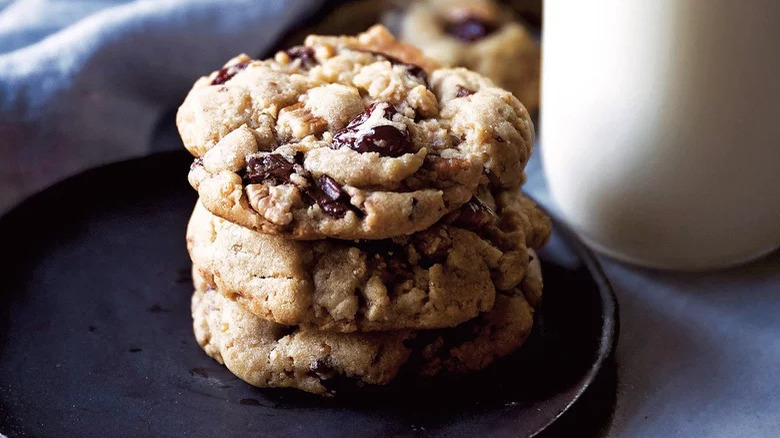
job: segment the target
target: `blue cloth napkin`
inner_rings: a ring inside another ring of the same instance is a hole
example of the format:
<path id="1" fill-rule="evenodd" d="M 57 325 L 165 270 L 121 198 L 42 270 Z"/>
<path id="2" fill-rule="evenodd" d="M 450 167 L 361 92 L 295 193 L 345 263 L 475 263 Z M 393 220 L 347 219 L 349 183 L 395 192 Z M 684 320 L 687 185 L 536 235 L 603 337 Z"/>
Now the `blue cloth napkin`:
<path id="1" fill-rule="evenodd" d="M 127 1 L 86 0 L 0 0 L 0 214 L 28 195 L 63 178 L 90 167 L 148 153 L 153 129 L 161 116 L 178 105 L 196 78 L 219 67 L 228 59 L 241 52 L 256 56 L 269 50 L 284 31 L 302 21 L 322 4 L 324 0 L 149 0 Z"/>

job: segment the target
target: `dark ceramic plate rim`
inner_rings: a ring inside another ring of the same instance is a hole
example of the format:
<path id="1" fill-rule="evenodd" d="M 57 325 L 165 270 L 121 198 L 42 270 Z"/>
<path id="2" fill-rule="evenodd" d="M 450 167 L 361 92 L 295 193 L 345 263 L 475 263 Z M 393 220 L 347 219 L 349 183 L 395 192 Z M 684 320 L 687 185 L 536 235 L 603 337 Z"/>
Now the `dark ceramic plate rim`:
<path id="1" fill-rule="evenodd" d="M 571 228 L 565 225 L 563 221 L 541 205 L 540 207 L 552 219 L 553 229 L 579 259 L 592 278 L 599 293 L 601 301 L 602 327 L 597 355 L 586 372 L 579 381 L 578 390 L 565 406 L 545 424 L 529 436 L 534 437 L 539 435 L 567 414 L 571 409 L 591 387 L 608 360 L 612 358 L 617 345 L 619 333 L 619 309 L 617 299 L 613 289 L 594 253 L 588 249 Z M 156 157 L 177 154 L 181 153 L 177 151 L 156 153 L 145 156 L 109 163 L 89 169 L 59 181 L 24 199 L 0 217 L 0 229 L 6 228 L 10 224 L 15 223 L 13 217 L 28 209 L 32 208 L 48 195 L 62 186 L 71 184 L 75 181 L 90 178 L 92 174 L 104 171 L 109 167 L 132 165 L 133 162 L 152 159 Z"/>
<path id="2" fill-rule="evenodd" d="M 617 298 L 613 288 L 595 255 L 563 220 L 543 206 L 538 206 L 550 217 L 553 224 L 553 230 L 569 245 L 571 249 L 580 259 L 591 276 L 597 287 L 603 303 L 602 309 L 603 319 L 602 333 L 600 338 L 598 354 L 587 373 L 583 376 L 579 390 L 564 408 L 545 425 L 530 436 L 535 437 L 543 432 L 569 412 L 588 390 L 592 385 L 604 367 L 607 361 L 611 359 L 616 348 L 619 336 L 619 308 Z"/>

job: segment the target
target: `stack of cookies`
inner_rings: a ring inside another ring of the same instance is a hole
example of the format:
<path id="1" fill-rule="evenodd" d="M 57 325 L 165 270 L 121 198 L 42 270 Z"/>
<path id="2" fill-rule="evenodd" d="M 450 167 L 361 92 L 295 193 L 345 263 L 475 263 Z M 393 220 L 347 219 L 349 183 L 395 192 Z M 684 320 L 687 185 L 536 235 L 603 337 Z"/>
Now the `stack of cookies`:
<path id="1" fill-rule="evenodd" d="M 193 262 L 195 290 L 192 300 L 195 336 L 205 352 L 246 382 L 261 387 L 292 387 L 319 394 L 330 394 L 349 388 L 386 384 L 401 374 L 428 377 L 476 372 L 520 347 L 532 329 L 534 308 L 541 302 L 541 270 L 532 250 L 548 240 L 550 222 L 519 190 L 533 142 L 534 130 L 526 109 L 515 97 L 479 74 L 460 68 L 441 68 L 414 48 L 396 41 L 382 26 L 376 26 L 355 37 L 309 36 L 303 45 L 277 53 L 273 59 L 258 61 L 241 54 L 220 70 L 198 80 L 177 113 L 177 123 L 184 145 L 196 157 L 188 178 L 200 196 L 187 229 L 187 246 Z"/>

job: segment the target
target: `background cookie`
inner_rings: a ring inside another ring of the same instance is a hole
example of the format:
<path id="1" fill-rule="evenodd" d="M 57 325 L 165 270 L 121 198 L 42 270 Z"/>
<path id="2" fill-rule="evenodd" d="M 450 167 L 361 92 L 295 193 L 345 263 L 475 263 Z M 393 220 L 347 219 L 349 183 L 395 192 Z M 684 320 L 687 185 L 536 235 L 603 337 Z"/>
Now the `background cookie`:
<path id="1" fill-rule="evenodd" d="M 381 25 L 355 37 L 308 36 L 304 45 L 280 52 L 272 60 L 254 61 L 243 55 L 228 62 L 224 68 L 198 80 L 177 113 L 177 124 L 185 147 L 196 156 L 188 179 L 198 191 L 204 206 L 214 214 L 254 230 L 301 239 L 332 237 L 351 239 L 382 239 L 426 229 L 447 213 L 466 203 L 482 187 L 497 189 L 519 187 L 535 134 L 527 112 L 517 99 L 482 76 L 463 69 L 441 69 L 410 46 L 398 43 Z"/>
<path id="2" fill-rule="evenodd" d="M 401 40 L 421 48 L 426 55 L 445 65 L 466 67 L 488 77 L 514 94 L 532 114 L 538 111 L 540 87 L 540 63 L 541 51 L 538 41 L 525 26 L 518 22 L 509 9 L 492 0 L 423 0 L 410 3 L 401 11 L 388 16 L 386 20 L 398 33 Z"/>
<path id="3" fill-rule="evenodd" d="M 334 333 L 313 331 L 271 323 L 253 314 L 209 286 L 195 271 L 193 276 L 196 288 L 192 298 L 193 326 L 197 341 L 208 355 L 221 363 L 242 380 L 259 387 L 291 387 L 323 395 L 368 384 L 373 385 L 387 384 L 402 370 L 411 374 L 431 377 L 442 374 L 459 374 L 481 370 L 496 360 L 518 349 L 526 340 L 533 325 L 533 311 L 522 294 L 516 291 L 508 295 L 501 294 L 498 298 L 500 306 L 457 328 L 420 332 L 405 331 L 362 333 Z"/>

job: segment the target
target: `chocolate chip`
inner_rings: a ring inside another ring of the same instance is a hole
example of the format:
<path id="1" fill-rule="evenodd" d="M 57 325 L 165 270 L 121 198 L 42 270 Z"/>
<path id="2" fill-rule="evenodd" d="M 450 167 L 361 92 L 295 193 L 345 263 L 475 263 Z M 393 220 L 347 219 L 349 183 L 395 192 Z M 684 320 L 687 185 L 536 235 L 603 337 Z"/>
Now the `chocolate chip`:
<path id="1" fill-rule="evenodd" d="M 446 32 L 458 39 L 464 42 L 473 42 L 485 37 L 496 30 L 497 26 L 494 24 L 480 19 L 476 17 L 468 17 L 460 21 L 449 23 L 446 27 Z"/>
<path id="2" fill-rule="evenodd" d="M 409 74 L 415 77 L 420 81 L 428 88 L 428 78 L 427 74 L 423 68 L 414 64 L 407 63 L 393 56 L 378 52 L 367 50 L 359 50 L 361 51 L 372 54 L 376 56 L 384 58 L 394 65 L 398 65 L 406 68 Z"/>
<path id="3" fill-rule="evenodd" d="M 467 229 L 476 230 L 493 223 L 497 220 L 497 215 L 492 209 L 477 197 L 472 197 L 470 201 L 461 208 L 458 215 L 453 222 L 454 225 Z"/>
<path id="4" fill-rule="evenodd" d="M 395 64 L 399 64 L 404 66 L 408 70 L 409 74 L 419 79 L 422 83 L 428 87 L 428 78 L 427 74 L 424 69 L 419 66 L 413 64 L 400 62 L 396 62 Z"/>
<path id="5" fill-rule="evenodd" d="M 247 169 L 245 178 L 251 183 L 259 183 L 270 182 L 275 184 L 290 183 L 290 176 L 293 171 L 293 163 L 290 162 L 280 154 L 269 154 L 260 156 L 251 156 L 247 161 Z"/>
<path id="6" fill-rule="evenodd" d="M 330 216 L 337 218 L 343 218 L 346 214 L 350 210 L 361 216 L 360 211 L 349 203 L 349 196 L 345 193 L 334 179 L 327 175 L 322 175 L 314 181 L 314 187 L 309 189 L 307 193 L 310 198 L 319 205 L 324 212 Z"/>
<path id="7" fill-rule="evenodd" d="M 301 46 L 296 46 L 286 50 L 286 54 L 293 60 L 297 59 L 300 60 L 302 66 L 306 68 L 311 68 L 317 65 L 317 61 L 315 57 L 315 51 L 311 47 Z"/>
<path id="8" fill-rule="evenodd" d="M 398 113 L 394 106 L 384 102 L 375 102 L 368 107 L 364 112 L 356 116 L 348 123 L 347 128 L 354 128 L 358 127 L 364 123 L 369 119 L 373 112 L 379 110 L 383 111 L 382 118 L 389 120 L 391 120 L 394 115 Z"/>
<path id="9" fill-rule="evenodd" d="M 222 84 L 228 81 L 234 77 L 238 73 L 243 70 L 249 65 L 249 61 L 245 61 L 222 68 L 218 73 L 216 77 L 212 80 L 211 85 L 217 85 Z"/>
<path id="10" fill-rule="evenodd" d="M 303 152 L 299 151 L 297 151 L 294 156 L 293 159 L 294 159 L 294 163 L 300 166 L 303 166 L 305 156 L 304 156 Z"/>
<path id="11" fill-rule="evenodd" d="M 383 155 L 392 156 L 399 156 L 411 151 L 411 141 L 408 132 L 400 130 L 393 126 L 387 125 L 372 128 L 369 135 L 367 135 L 358 140 L 357 145 L 359 150 L 363 149 L 369 152 L 378 152 Z"/>
<path id="12" fill-rule="evenodd" d="M 332 178 L 326 175 L 322 175 L 318 180 L 318 184 L 323 193 L 329 198 L 334 201 L 339 200 L 343 195 L 341 189 L 336 181 Z"/>
<path id="13" fill-rule="evenodd" d="M 461 97 L 465 97 L 471 95 L 475 93 L 475 91 L 463 86 L 459 84 L 457 86 L 456 97 L 461 98 Z"/>
<path id="14" fill-rule="evenodd" d="M 404 154 L 412 152 L 412 142 L 407 129 L 401 130 L 391 125 L 380 125 L 367 128 L 363 126 L 375 111 L 383 111 L 382 118 L 390 121 L 397 112 L 393 106 L 385 102 L 377 102 L 368 107 L 364 112 L 352 119 L 346 127 L 335 134 L 331 147 L 337 149 L 345 146 L 358 152 L 376 152 L 383 156 L 397 157 Z"/>

